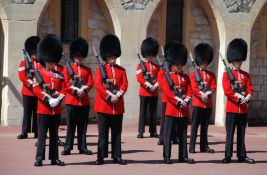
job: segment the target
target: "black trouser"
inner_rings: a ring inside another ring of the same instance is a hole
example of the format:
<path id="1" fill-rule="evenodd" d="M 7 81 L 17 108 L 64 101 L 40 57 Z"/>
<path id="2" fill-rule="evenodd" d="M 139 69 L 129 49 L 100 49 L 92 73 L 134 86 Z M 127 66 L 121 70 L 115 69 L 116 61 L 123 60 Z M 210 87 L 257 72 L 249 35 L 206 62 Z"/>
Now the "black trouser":
<path id="1" fill-rule="evenodd" d="M 36 97 L 32 96 L 23 96 L 23 104 L 24 110 L 23 115 L 22 130 L 22 134 L 26 134 L 32 132 L 36 133 L 37 135 L 37 107 L 38 99 Z"/>
<path id="2" fill-rule="evenodd" d="M 98 121 L 98 130 L 99 134 L 98 145 L 98 150 L 97 157 L 100 159 L 104 159 L 102 158 L 107 157 L 108 148 L 108 144 L 109 128 L 111 128 L 111 135 L 112 153 L 112 157 L 113 159 L 117 158 L 121 158 L 121 140 L 122 128 L 122 124 L 123 114 L 116 115 L 100 113 L 97 113 Z"/>
<path id="3" fill-rule="evenodd" d="M 165 114 L 166 106 L 166 102 L 163 102 L 162 105 L 162 113 L 161 117 L 160 130 L 159 141 L 163 143 L 164 142 L 164 138 L 165 124 Z M 176 135 L 177 131 L 177 128 L 175 127 L 173 127 L 174 132 L 173 130 L 172 134 L 173 133 L 171 137 L 172 137 L 171 140 L 173 141 L 177 141 L 177 133 Z"/>
<path id="4" fill-rule="evenodd" d="M 179 158 L 186 158 L 188 157 L 187 146 L 187 136 L 188 118 L 186 117 L 176 117 L 166 116 L 165 121 L 165 133 L 164 137 L 163 156 L 165 158 L 170 158 L 171 156 L 171 136 L 173 131 L 174 131 L 173 127 L 177 127 L 177 133 L 179 140 Z"/>
<path id="5" fill-rule="evenodd" d="M 165 123 L 165 114 L 166 106 L 166 102 L 162 102 L 162 113 L 161 118 L 160 129 L 159 140 L 160 142 L 164 142 L 164 137 Z"/>
<path id="6" fill-rule="evenodd" d="M 44 160 L 45 158 L 45 152 L 46 136 L 48 128 L 49 130 L 49 158 L 50 160 L 54 160 L 58 159 L 58 146 L 57 142 L 58 134 L 58 118 L 60 118 L 60 115 L 51 115 L 39 114 L 38 117 L 38 143 L 36 156 L 36 160 Z"/>
<path id="7" fill-rule="evenodd" d="M 227 134 L 226 137 L 225 156 L 228 157 L 232 157 L 233 151 L 233 141 L 235 130 L 236 127 L 237 129 L 237 157 L 240 158 L 246 157 L 245 138 L 245 131 L 247 124 L 247 114 L 230 113 L 226 113 L 226 130 Z"/>
<path id="8" fill-rule="evenodd" d="M 73 149 L 73 145 L 75 134 L 76 126 L 77 126 L 78 146 L 78 150 L 83 150 L 87 149 L 86 137 L 88 120 L 89 110 L 89 106 L 80 106 L 66 105 L 67 115 L 67 132 L 66 139 L 64 147 L 64 150 L 71 150 Z"/>
<path id="9" fill-rule="evenodd" d="M 199 125 L 201 125 L 200 134 L 200 149 L 201 151 L 205 151 L 208 147 L 208 134 L 207 136 L 208 131 L 208 127 L 211 115 L 212 110 L 213 109 L 209 108 L 193 107 L 192 119 L 191 132 L 190 145 L 189 149 L 195 150 L 195 145 L 197 137 L 197 133 Z"/>
<path id="10" fill-rule="evenodd" d="M 149 132 L 152 133 L 156 133 L 156 119 L 157 107 L 157 103 L 158 97 L 156 96 L 157 97 L 140 96 L 140 106 L 139 121 L 139 125 L 138 132 L 140 133 L 144 133 L 145 131 L 145 120 L 147 112 L 148 109 L 149 111 L 149 119 L 150 117 L 149 124 Z"/>

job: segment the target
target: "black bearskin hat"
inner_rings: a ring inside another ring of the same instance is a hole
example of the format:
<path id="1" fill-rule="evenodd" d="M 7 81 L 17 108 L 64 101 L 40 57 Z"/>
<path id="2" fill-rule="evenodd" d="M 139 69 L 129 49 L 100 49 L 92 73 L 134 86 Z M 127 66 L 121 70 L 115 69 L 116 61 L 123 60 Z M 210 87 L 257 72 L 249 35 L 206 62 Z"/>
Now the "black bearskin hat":
<path id="1" fill-rule="evenodd" d="M 168 54 L 170 58 L 170 60 L 172 65 L 182 65 L 182 66 L 186 65 L 187 61 L 187 57 L 188 55 L 187 48 L 183 45 L 185 44 L 180 43 L 176 43 L 171 46 L 172 47 L 168 50 Z"/>
<path id="2" fill-rule="evenodd" d="M 28 52 L 29 56 L 33 56 L 32 55 L 37 53 L 37 46 L 40 40 L 40 37 L 36 36 L 32 36 L 28 38 L 27 38 L 24 44 L 24 47 L 27 52 Z"/>
<path id="3" fill-rule="evenodd" d="M 168 60 L 166 61 L 170 61 L 170 59 L 168 55 L 168 51 L 171 47 L 173 45 L 179 42 L 172 40 L 174 41 L 171 41 L 165 44 L 164 48 L 164 52 L 165 58 Z"/>
<path id="4" fill-rule="evenodd" d="M 51 35 L 47 36 L 40 41 L 37 47 L 37 55 L 38 59 L 42 62 L 57 63 L 59 62 L 62 57 L 62 55 L 63 49 L 62 44 L 60 40 L 57 36 L 49 36 Z"/>
<path id="5" fill-rule="evenodd" d="M 201 43 L 197 45 L 194 50 L 195 60 L 195 61 L 198 66 L 202 63 L 207 63 L 208 65 L 212 62 L 213 58 L 213 49 L 209 44 L 205 43 Z"/>
<path id="6" fill-rule="evenodd" d="M 157 40 L 154 39 L 149 37 L 150 38 L 147 38 L 142 42 L 141 47 L 141 53 L 144 58 L 148 57 L 146 56 L 151 56 L 155 57 L 158 53 L 159 45 L 157 41 Z"/>
<path id="7" fill-rule="evenodd" d="M 229 44 L 227 50 L 227 60 L 230 64 L 231 63 L 235 61 L 245 61 L 247 57 L 247 49 L 248 47 L 246 41 L 240 38 L 235 38 L 237 39 L 233 39 Z"/>
<path id="8" fill-rule="evenodd" d="M 83 58 L 87 57 L 88 51 L 88 43 L 85 39 L 81 38 L 77 38 L 79 39 L 76 39 L 71 42 L 69 51 L 70 53 L 70 58 L 72 59 L 76 57 L 80 57 Z"/>
<path id="9" fill-rule="evenodd" d="M 104 36 L 101 41 L 100 44 L 100 54 L 103 60 L 106 61 L 108 57 L 112 57 L 113 56 L 117 58 L 121 56 L 121 50 L 120 41 L 118 37 L 112 34 L 107 34 L 109 35 Z"/>

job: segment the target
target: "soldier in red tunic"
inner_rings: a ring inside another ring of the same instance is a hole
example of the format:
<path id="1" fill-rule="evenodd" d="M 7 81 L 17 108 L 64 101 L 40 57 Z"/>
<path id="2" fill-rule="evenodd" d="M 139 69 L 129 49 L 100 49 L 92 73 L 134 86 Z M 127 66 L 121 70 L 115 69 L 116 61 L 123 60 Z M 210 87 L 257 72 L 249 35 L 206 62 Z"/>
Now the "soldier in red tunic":
<path id="1" fill-rule="evenodd" d="M 54 70 L 60 73 L 64 73 L 63 72 L 64 67 L 58 63 L 56 63 L 53 68 L 53 70 Z M 44 67 L 45 69 L 45 64 L 42 60 L 38 60 L 39 62 L 37 64 L 37 70 L 42 69 Z M 58 136 L 57 142 L 59 146 L 64 146 L 64 142 L 61 141 L 59 137 Z M 54 34 L 47 34 L 46 37 L 53 37 L 57 38 L 58 37 Z M 59 118 L 58 121 L 58 127 L 59 127 L 61 120 L 61 118 Z M 36 147 L 38 144 L 38 140 L 35 144 Z"/>
<path id="2" fill-rule="evenodd" d="M 161 119 L 160 126 L 160 132 L 159 136 L 158 145 L 163 145 L 164 143 L 164 139 L 165 121 L 165 113 L 167 101 L 167 99 L 163 92 L 161 95 L 162 109 Z M 164 46 L 164 55 L 165 59 L 164 64 L 169 67 L 170 65 L 170 60 L 168 60 L 168 51 L 171 46 L 176 43 L 176 41 L 172 41 L 168 43 Z M 160 90 L 162 91 L 162 88 L 163 84 L 161 82 L 162 79 L 165 75 L 166 71 L 164 67 L 163 68 L 162 67 L 158 73 L 157 80 L 158 81 Z M 172 142 L 173 144 L 177 144 L 178 142 L 177 136 L 175 131 L 174 131 L 172 137 Z M 172 128 L 175 130 L 177 128 Z"/>
<path id="3" fill-rule="evenodd" d="M 232 64 L 233 68 L 224 73 L 222 82 L 225 96 L 227 97 L 226 108 L 226 130 L 227 134 L 226 137 L 225 158 L 221 161 L 224 163 L 230 163 L 233 151 L 233 140 L 235 129 L 237 127 L 237 153 L 238 161 L 252 164 L 252 163 L 256 162 L 252 159 L 248 158 L 246 154 L 245 141 L 245 132 L 247 124 L 247 115 L 249 110 L 248 106 L 250 100 L 253 93 L 253 87 L 251 83 L 250 74 L 240 69 L 242 64 L 246 59 L 247 55 L 247 43 L 242 39 L 237 38 L 231 41 L 228 46 L 227 51 L 227 58 L 228 62 Z M 234 78 L 230 77 L 231 74 Z"/>
<path id="4" fill-rule="evenodd" d="M 158 93 L 158 88 L 157 75 L 159 71 L 160 67 L 152 62 L 152 61 L 156 56 L 158 53 L 159 46 L 158 42 L 154 39 L 150 38 L 146 38 L 142 43 L 141 48 L 141 53 L 143 57 L 146 60 L 142 61 L 143 63 L 143 67 L 141 63 L 137 65 L 136 76 L 138 83 L 139 81 L 140 87 L 139 95 L 140 97 L 140 103 L 139 122 L 138 133 L 137 138 L 143 138 L 143 134 L 145 131 L 145 119 L 147 115 L 147 110 L 149 114 L 149 127 L 150 137 L 158 137 L 158 135 L 156 129 L 156 120 Z"/>
<path id="5" fill-rule="evenodd" d="M 201 125 L 200 136 L 200 152 L 205 152 L 214 153 L 214 150 L 209 148 L 208 143 L 208 139 L 207 135 L 208 131 L 208 127 L 211 115 L 212 109 L 212 99 L 211 95 L 216 91 L 216 78 L 214 73 L 207 70 L 207 69 L 213 58 L 213 49 L 209 44 L 205 43 L 200 43 L 194 48 L 195 61 L 198 67 L 190 74 L 190 78 L 193 95 L 192 102 L 193 109 L 192 118 L 191 134 L 189 152 L 191 153 L 195 153 L 195 146 L 197 135 L 199 125 Z"/>
<path id="6" fill-rule="evenodd" d="M 87 149 L 86 136 L 88 120 L 90 105 L 88 93 L 92 89 L 93 85 L 93 81 L 91 69 L 83 64 L 82 65 L 83 60 L 87 57 L 88 51 L 88 44 L 86 40 L 82 38 L 77 39 L 72 41 L 70 47 L 70 58 L 74 62 L 68 67 L 66 66 L 63 72 L 65 80 L 66 88 L 65 90 L 66 94 L 65 101 L 67 112 L 67 128 L 66 141 L 64 146 L 64 150 L 62 151 L 62 155 L 69 155 L 73 149 L 73 145 L 76 127 L 77 125 L 78 145 L 78 149 L 80 154 L 84 154 L 91 155 L 92 151 Z"/>
<path id="7" fill-rule="evenodd" d="M 163 151 L 164 163 L 171 164 L 172 162 L 170 158 L 171 156 L 171 136 L 173 131 L 173 127 L 177 126 L 177 132 L 179 140 L 179 155 L 178 162 L 194 163 L 193 159 L 188 158 L 187 145 L 187 133 L 189 112 L 188 105 L 189 105 L 192 94 L 189 76 L 185 74 L 184 75 L 182 67 L 187 63 L 187 49 L 183 44 L 177 43 L 172 46 L 169 50 L 168 55 L 171 61 L 171 71 L 169 75 L 169 80 L 164 76 L 162 81 L 163 85 L 163 93 L 167 98 L 167 102 L 165 114 L 165 129 L 164 144 Z M 173 86 L 170 86 L 170 81 L 173 81 Z"/>
<path id="8" fill-rule="evenodd" d="M 23 84 L 22 90 L 21 92 L 23 99 L 23 106 L 24 110 L 23 114 L 22 131 L 17 137 L 19 139 L 23 139 L 28 138 L 28 133 L 33 132 L 34 132 L 34 138 L 38 138 L 37 125 L 37 99 L 32 91 L 34 71 L 37 67 L 38 61 L 36 57 L 37 45 L 40 40 L 41 39 L 37 36 L 30 36 L 25 42 L 24 47 L 28 54 L 29 54 L 30 60 L 29 59 L 30 65 L 25 66 L 27 65 L 26 64 L 25 60 L 21 61 L 18 69 L 18 73 L 19 77 Z M 30 66 L 29 68 L 26 66 Z"/>
<path id="9" fill-rule="evenodd" d="M 33 90 L 38 99 L 38 107 L 37 111 L 38 115 L 38 144 L 37 149 L 35 166 L 43 166 L 42 162 L 45 158 L 45 149 L 46 133 L 49 128 L 49 158 L 51 161 L 51 165 L 65 166 L 64 162 L 60 161 L 58 158 L 58 146 L 57 142 L 58 134 L 58 121 L 60 117 L 61 111 L 61 107 L 60 103 L 65 95 L 64 88 L 64 76 L 60 73 L 54 70 L 55 64 L 59 62 L 62 56 L 63 48 L 60 39 L 55 37 L 46 37 L 39 42 L 37 49 L 37 55 L 40 60 L 44 63 L 44 67 L 39 70 L 35 72 L 35 81 L 33 86 Z"/>
<path id="10" fill-rule="evenodd" d="M 102 58 L 106 63 L 103 65 L 100 64 L 96 69 L 95 74 L 95 83 L 96 93 L 94 105 L 94 109 L 97 113 L 98 125 L 99 136 L 98 143 L 98 151 L 97 156 L 96 165 L 104 164 L 104 158 L 108 156 L 108 144 L 109 128 L 111 128 L 111 132 L 112 138 L 111 142 L 112 148 L 112 154 L 113 162 L 124 165 L 126 163 L 121 157 L 121 142 L 122 124 L 124 109 L 124 101 L 123 97 L 127 90 L 128 84 L 126 73 L 125 69 L 120 66 L 116 64 L 116 60 L 121 54 L 120 42 L 117 36 L 111 34 L 106 36 L 101 40 L 100 47 L 100 54 Z"/>

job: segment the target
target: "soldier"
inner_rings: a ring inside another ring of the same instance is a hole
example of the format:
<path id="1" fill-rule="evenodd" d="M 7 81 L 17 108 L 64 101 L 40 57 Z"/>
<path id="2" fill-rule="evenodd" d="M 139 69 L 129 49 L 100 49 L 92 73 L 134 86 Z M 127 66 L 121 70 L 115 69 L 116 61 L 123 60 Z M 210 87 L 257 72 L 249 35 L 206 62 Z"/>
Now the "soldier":
<path id="1" fill-rule="evenodd" d="M 124 101 L 123 97 L 126 92 L 128 85 L 128 83 L 125 69 L 116 64 L 116 59 L 121 56 L 121 51 L 120 42 L 117 36 L 110 34 L 101 39 L 100 46 L 100 54 L 102 58 L 106 63 L 104 65 L 100 64 L 96 69 L 95 74 L 95 81 L 96 95 L 94 105 L 94 109 L 97 113 L 98 125 L 99 136 L 98 143 L 98 151 L 97 156 L 96 165 L 104 164 L 104 158 L 108 156 L 108 144 L 109 128 L 111 128 L 112 141 L 112 154 L 113 162 L 123 165 L 127 163 L 121 158 L 121 142 L 122 124 L 124 109 Z"/>
<path id="2" fill-rule="evenodd" d="M 37 36 L 30 36 L 25 42 L 24 47 L 30 58 L 31 59 L 27 61 L 30 63 L 28 66 L 25 60 L 21 61 L 19 66 L 18 73 L 19 77 L 23 84 L 22 90 L 21 92 L 23 99 L 23 106 L 24 110 L 23 114 L 22 131 L 17 137 L 19 139 L 23 139 L 28 138 L 28 133 L 33 132 L 34 132 L 34 138 L 38 138 L 37 125 L 37 99 L 34 94 L 32 90 L 33 82 L 33 73 L 36 68 L 37 70 L 38 64 L 37 66 L 38 62 L 36 55 L 37 47 L 37 45 L 40 40 L 41 39 Z"/>
<path id="3" fill-rule="evenodd" d="M 54 66 L 53 70 L 54 70 L 60 73 L 64 73 L 63 72 L 64 67 L 58 63 L 57 62 Z M 37 68 L 38 70 L 42 68 L 43 67 L 45 67 L 45 63 L 41 60 L 37 60 L 39 61 L 37 65 Z M 57 142 L 59 146 L 64 146 L 64 142 L 61 141 L 59 137 L 58 136 Z M 53 37 L 57 38 L 58 37 L 54 34 L 48 34 L 44 37 Z M 61 119 L 60 117 L 58 120 L 58 127 L 59 127 Z M 35 144 L 36 148 L 38 144 L 38 140 Z"/>
<path id="4" fill-rule="evenodd" d="M 188 163 L 194 163 L 193 159 L 188 158 L 187 145 L 187 132 L 189 112 L 188 106 L 192 95 L 190 81 L 189 76 L 183 73 L 183 67 L 187 62 L 187 48 L 182 44 L 179 43 L 172 45 L 168 52 L 168 55 L 170 58 L 171 71 L 169 75 L 169 80 L 164 76 L 162 82 L 164 84 L 163 89 L 164 94 L 167 98 L 167 102 L 165 114 L 165 131 L 163 151 L 164 163 L 171 164 L 172 162 L 170 158 L 171 156 L 171 136 L 173 131 L 173 127 L 177 126 L 177 133 L 179 140 L 179 156 L 178 161 Z M 171 80 L 174 86 L 170 87 L 170 82 Z"/>
<path id="5" fill-rule="evenodd" d="M 73 148 L 73 144 L 75 133 L 76 127 L 77 125 L 78 145 L 78 149 L 80 154 L 84 154 L 91 155 L 92 151 L 87 149 L 86 136 L 90 106 L 89 98 L 88 93 L 92 89 L 93 85 L 93 81 L 91 69 L 83 64 L 83 60 L 87 57 L 88 53 L 88 44 L 86 40 L 82 38 L 79 38 L 72 41 L 70 47 L 70 58 L 73 62 L 70 67 L 66 66 L 63 73 L 65 78 L 66 90 L 65 88 L 66 94 L 65 101 L 67 112 L 67 128 L 66 141 L 62 155 L 69 155 Z"/>
<path id="6" fill-rule="evenodd" d="M 51 161 L 51 165 L 65 166 L 64 162 L 60 161 L 58 158 L 58 146 L 57 142 L 58 134 L 58 121 L 60 117 L 61 111 L 61 107 L 60 103 L 64 97 L 64 78 L 62 74 L 54 70 L 55 64 L 59 62 L 62 56 L 62 45 L 60 39 L 56 37 L 51 37 L 47 36 L 39 42 L 37 49 L 37 55 L 40 60 L 44 63 L 44 67 L 39 70 L 35 72 L 35 78 L 36 80 L 33 87 L 33 90 L 38 99 L 38 107 L 37 111 L 38 115 L 38 135 L 39 133 L 38 142 L 35 166 L 43 166 L 42 162 L 45 158 L 45 149 L 46 133 L 49 128 L 49 158 Z"/>
<path id="7" fill-rule="evenodd" d="M 197 135 L 199 125 L 201 125 L 200 136 L 200 152 L 205 152 L 214 153 L 213 149 L 209 148 L 208 143 L 208 127 L 211 115 L 212 109 L 212 100 L 211 96 L 216 90 L 216 78 L 214 73 L 207 70 L 208 67 L 212 61 L 213 57 L 213 49 L 209 44 L 205 43 L 200 43 L 194 48 L 195 61 L 198 67 L 198 69 L 196 66 L 194 72 L 191 72 L 190 77 L 191 85 L 193 94 L 192 103 L 193 108 L 192 119 L 191 134 L 189 152 L 191 153 L 195 153 L 195 146 Z"/>
<path id="8" fill-rule="evenodd" d="M 237 153 L 238 161 L 252 164 L 256 162 L 252 159 L 246 156 L 245 139 L 245 132 L 247 124 L 247 115 L 249 110 L 248 105 L 251 98 L 253 92 L 253 88 L 251 82 L 250 75 L 246 72 L 241 69 L 242 62 L 246 60 L 247 54 L 247 43 L 242 39 L 238 38 L 231 41 L 228 46 L 227 51 L 227 61 L 233 65 L 232 70 L 226 68 L 227 72 L 224 72 L 222 81 L 223 85 L 224 93 L 227 98 L 226 107 L 226 135 L 225 158 L 221 161 L 224 163 L 230 163 L 232 155 L 233 149 L 233 140 L 235 129 L 237 127 Z"/>
<path id="9" fill-rule="evenodd" d="M 152 62 L 152 61 L 156 56 L 158 53 L 159 46 L 158 42 L 154 39 L 150 38 L 146 38 L 142 43 L 141 48 L 141 53 L 143 57 L 145 60 L 144 61 L 140 60 L 140 64 L 137 65 L 136 78 L 140 85 L 139 95 L 140 97 L 140 102 L 139 121 L 139 125 L 137 138 L 143 138 L 143 135 L 145 131 L 145 120 L 147 112 L 148 110 L 149 114 L 149 127 L 150 137 L 158 137 L 158 135 L 156 131 L 156 120 L 158 93 L 158 88 L 157 75 L 159 71 L 160 67 Z M 143 65 L 142 67 L 142 63 L 143 61 Z"/>
<path id="10" fill-rule="evenodd" d="M 160 126 L 160 132 L 159 136 L 158 145 L 162 145 L 164 144 L 164 140 L 165 124 L 165 113 L 167 101 L 167 99 L 163 92 L 161 98 L 162 106 L 162 110 Z M 164 58 L 165 56 L 164 64 L 169 67 L 170 65 L 169 61 L 170 62 L 168 54 L 168 51 L 171 46 L 177 42 L 173 41 L 172 41 L 168 43 L 164 46 Z M 167 69 L 163 67 L 163 69 L 162 67 L 158 73 L 157 80 L 159 84 L 160 89 L 162 90 L 163 83 L 162 85 L 161 81 L 164 76 L 165 76 L 166 70 L 164 69 Z M 178 142 L 177 135 L 176 137 L 176 133 L 174 130 L 172 137 L 172 142 L 173 144 L 177 144 Z M 174 127 L 173 129 L 175 130 L 176 128 Z"/>

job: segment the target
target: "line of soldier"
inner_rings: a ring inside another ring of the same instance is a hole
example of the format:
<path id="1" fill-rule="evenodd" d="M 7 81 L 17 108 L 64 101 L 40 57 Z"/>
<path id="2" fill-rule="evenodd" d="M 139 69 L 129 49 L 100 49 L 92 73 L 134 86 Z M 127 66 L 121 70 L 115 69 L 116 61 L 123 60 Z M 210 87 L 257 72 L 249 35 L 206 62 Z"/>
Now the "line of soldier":
<path id="1" fill-rule="evenodd" d="M 111 128 L 112 142 L 112 158 L 114 163 L 125 165 L 126 161 L 121 158 L 121 138 L 124 107 L 124 101 L 123 97 L 127 90 L 128 84 L 126 72 L 124 68 L 116 64 L 116 60 L 121 54 L 120 42 L 117 36 L 110 34 L 103 37 L 100 43 L 100 55 L 105 63 L 101 64 L 95 49 L 93 49 L 100 65 L 96 68 L 94 82 L 91 69 L 83 64 L 83 60 L 88 56 L 88 42 L 82 38 L 75 39 L 71 42 L 69 50 L 71 63 L 66 60 L 65 68 L 57 63 L 62 59 L 62 43 L 56 35 L 49 34 L 41 40 L 36 36 L 29 37 L 25 42 L 24 60 L 20 64 L 18 71 L 20 79 L 23 83 L 22 93 L 24 110 L 22 132 L 17 138 L 22 139 L 28 137 L 28 132 L 35 132 L 34 137 L 38 137 L 36 159 L 35 166 L 42 166 L 45 158 L 45 142 L 49 128 L 49 157 L 52 165 L 64 166 L 66 164 L 58 158 L 58 129 L 60 121 L 61 103 L 64 99 L 67 112 L 67 134 L 62 155 L 70 155 L 73 148 L 75 132 L 77 126 L 78 148 L 80 154 L 92 155 L 92 151 L 87 149 L 86 136 L 90 106 L 88 93 L 94 85 L 96 92 L 93 110 L 97 113 L 98 129 L 98 147 L 96 165 L 104 164 L 104 158 L 108 157 L 108 144 L 109 128 Z M 149 111 L 149 127 L 150 137 L 158 137 L 156 129 L 156 113 L 159 88 L 162 92 L 162 111 L 160 133 L 158 144 L 163 146 L 163 155 L 164 163 L 171 164 L 171 143 L 179 143 L 179 152 L 178 161 L 193 164 L 194 160 L 188 157 L 187 142 L 187 133 L 189 113 L 189 105 L 192 101 L 193 112 L 189 153 L 196 153 L 195 148 L 198 128 L 201 124 L 200 141 L 200 152 L 214 153 L 215 151 L 208 146 L 208 126 L 212 109 L 212 95 L 216 90 L 216 81 L 215 74 L 207 69 L 213 59 L 213 49 L 208 43 L 199 43 L 194 50 L 194 71 L 188 76 L 182 71 L 187 62 L 188 52 L 185 46 L 181 43 L 173 41 L 165 45 L 163 53 L 165 58 L 162 64 L 159 58 L 160 67 L 151 61 L 157 57 L 159 50 L 159 44 L 155 39 L 147 38 L 142 42 L 141 49 L 142 59 L 138 53 L 140 62 L 137 66 L 136 74 L 137 80 L 140 84 L 140 101 L 139 124 L 137 138 L 144 138 L 146 112 Z M 239 162 L 256 163 L 246 155 L 245 142 L 245 131 L 247 123 L 248 104 L 251 98 L 253 91 L 249 74 L 241 69 L 242 62 L 246 60 L 247 54 L 247 44 L 243 39 L 237 38 L 229 43 L 227 51 L 227 61 L 234 66 L 231 70 L 223 60 L 227 70 L 223 75 L 223 89 L 227 98 L 226 107 L 226 138 L 225 157 L 221 162 L 230 164 L 233 151 L 233 140 L 235 129 L 237 127 L 237 156 Z M 33 124 L 31 129 L 31 118 Z"/>

